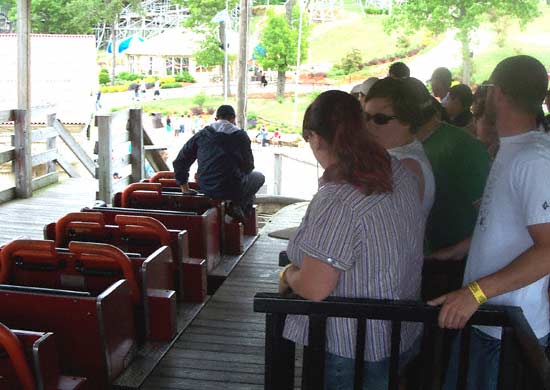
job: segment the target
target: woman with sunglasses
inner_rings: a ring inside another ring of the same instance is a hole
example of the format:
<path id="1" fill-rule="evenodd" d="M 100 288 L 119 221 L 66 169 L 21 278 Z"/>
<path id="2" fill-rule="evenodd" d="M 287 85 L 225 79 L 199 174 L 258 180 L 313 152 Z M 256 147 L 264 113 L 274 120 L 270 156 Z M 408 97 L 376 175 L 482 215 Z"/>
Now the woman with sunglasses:
<path id="1" fill-rule="evenodd" d="M 376 143 L 366 130 L 362 109 L 358 101 L 349 94 L 339 91 L 327 91 L 318 96 L 305 113 L 303 124 L 303 135 L 324 171 L 317 194 L 313 198 L 301 224 L 289 242 L 287 251 L 291 264 L 284 269 L 280 276 L 279 289 L 281 293 L 291 291 L 307 299 L 322 300 L 329 296 L 382 299 L 419 299 L 420 291 L 424 218 L 422 214 L 414 175 Z M 353 389 L 355 342 L 355 320 L 330 317 L 327 322 L 325 389 Z M 367 321 L 365 362 L 366 378 L 365 389 L 387 389 L 390 347 L 391 324 L 380 321 Z M 307 344 L 308 330 L 307 317 L 290 315 L 286 319 L 284 337 L 300 344 Z M 417 349 L 417 341 L 421 328 L 404 322 L 401 335 L 401 363 L 405 365 Z"/>
<path id="2" fill-rule="evenodd" d="M 399 80 L 387 77 L 375 83 L 366 97 L 364 106 L 367 129 L 382 146 L 394 157 L 398 159 L 415 174 L 418 180 L 418 189 L 422 205 L 422 209 L 425 219 L 429 215 L 435 196 L 435 181 L 431 165 L 421 143 L 415 139 L 414 135 L 416 127 L 420 120 L 420 111 L 414 91 L 410 89 L 406 80 Z"/>

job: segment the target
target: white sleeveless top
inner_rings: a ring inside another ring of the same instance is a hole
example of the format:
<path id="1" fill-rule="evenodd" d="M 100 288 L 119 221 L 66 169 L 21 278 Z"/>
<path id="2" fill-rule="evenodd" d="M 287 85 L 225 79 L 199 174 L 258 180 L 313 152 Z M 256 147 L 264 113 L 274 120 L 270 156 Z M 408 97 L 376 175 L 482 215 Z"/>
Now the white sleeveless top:
<path id="1" fill-rule="evenodd" d="M 420 164 L 421 169 L 424 179 L 424 192 L 422 205 L 423 215 L 427 218 L 434 202 L 435 194 L 435 181 L 431 165 L 424 150 L 422 143 L 417 140 L 415 140 L 408 144 L 387 150 L 389 154 L 399 160 L 408 159 L 412 159 L 416 161 Z"/>

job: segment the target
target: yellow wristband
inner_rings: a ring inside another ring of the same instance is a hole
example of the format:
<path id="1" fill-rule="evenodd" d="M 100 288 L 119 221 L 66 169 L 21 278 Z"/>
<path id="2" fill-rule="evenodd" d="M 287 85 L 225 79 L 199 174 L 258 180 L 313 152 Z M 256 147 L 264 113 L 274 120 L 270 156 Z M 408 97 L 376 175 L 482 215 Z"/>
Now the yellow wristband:
<path id="1" fill-rule="evenodd" d="M 482 304 L 487 301 L 487 298 L 485 294 L 482 290 L 477 282 L 478 281 L 472 281 L 468 286 L 469 289 L 472 294 L 477 302 L 480 304 Z"/>
<path id="2" fill-rule="evenodd" d="M 287 270 L 292 266 L 292 263 L 290 263 L 285 266 L 279 274 L 279 281 L 283 281 L 284 279 L 284 275 Z"/>

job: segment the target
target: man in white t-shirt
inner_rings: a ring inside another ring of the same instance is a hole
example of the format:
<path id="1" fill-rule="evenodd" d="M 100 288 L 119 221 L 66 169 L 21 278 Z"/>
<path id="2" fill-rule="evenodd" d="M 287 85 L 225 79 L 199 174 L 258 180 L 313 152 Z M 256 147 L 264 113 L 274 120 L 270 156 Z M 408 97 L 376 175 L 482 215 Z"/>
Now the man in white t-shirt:
<path id="1" fill-rule="evenodd" d="M 548 85 L 546 71 L 543 65 L 533 57 L 522 55 L 508 58 L 499 63 L 491 75 L 490 82 L 484 85 L 488 90 L 486 106 L 486 116 L 495 123 L 500 139 L 500 147 L 492 167 L 485 189 L 473 237 L 454 248 L 454 257 L 468 253 L 463 288 L 444 295 L 428 303 L 442 306 L 439 316 L 440 327 L 455 329 L 463 328 L 480 304 L 487 300 L 492 304 L 520 306 L 527 320 L 541 344 L 546 345 L 550 331 L 550 318 L 548 294 L 550 266 L 550 136 L 538 129 L 536 119 Z M 500 351 L 501 329 L 494 327 L 476 327 L 471 332 L 470 357 L 467 389 L 496 389 Z M 455 389 L 458 361 L 458 341 L 450 363 L 445 389 Z"/>

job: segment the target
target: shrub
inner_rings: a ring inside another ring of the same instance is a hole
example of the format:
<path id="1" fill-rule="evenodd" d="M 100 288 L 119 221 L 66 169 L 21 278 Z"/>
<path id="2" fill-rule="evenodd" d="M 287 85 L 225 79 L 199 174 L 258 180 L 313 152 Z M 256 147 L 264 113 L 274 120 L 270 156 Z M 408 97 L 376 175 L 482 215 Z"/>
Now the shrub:
<path id="1" fill-rule="evenodd" d="M 190 108 L 191 113 L 194 115 L 202 115 L 204 113 L 202 107 L 198 106 L 194 106 Z"/>
<path id="2" fill-rule="evenodd" d="M 103 93 L 120 92 L 124 92 L 128 90 L 128 84 L 123 84 L 119 85 L 113 85 L 115 86 L 108 85 L 104 85 L 100 87 L 100 91 Z"/>
<path id="3" fill-rule="evenodd" d="M 362 57 L 361 52 L 357 49 L 353 49 L 349 52 L 342 58 L 340 67 L 344 73 L 346 75 L 350 74 L 361 69 L 362 63 Z"/>
<path id="4" fill-rule="evenodd" d="M 213 107 L 208 107 L 207 106 L 206 111 L 209 115 L 213 115 L 215 112 L 215 108 Z"/>
<path id="5" fill-rule="evenodd" d="M 121 73 L 117 74 L 117 79 L 123 80 L 126 81 L 134 81 L 141 78 L 141 76 L 137 74 L 126 72 L 119 72 Z"/>
<path id="6" fill-rule="evenodd" d="M 162 85 L 166 83 L 175 83 L 177 81 L 176 78 L 177 77 L 169 76 L 168 77 L 164 77 L 160 78 L 160 84 Z"/>
<path id="7" fill-rule="evenodd" d="M 206 100 L 206 96 L 204 92 L 201 92 L 193 98 L 192 102 L 200 107 L 202 111 L 202 108 Z"/>
<path id="8" fill-rule="evenodd" d="M 195 83 L 196 81 L 190 74 L 188 71 L 185 71 L 175 76 L 175 80 L 178 82 Z"/>
<path id="9" fill-rule="evenodd" d="M 179 88 L 182 86 L 181 83 L 177 82 L 173 82 L 169 83 L 164 83 L 160 85 L 161 89 Z"/>
<path id="10" fill-rule="evenodd" d="M 284 98 L 282 97 L 277 97 L 277 101 L 280 105 L 281 104 L 284 102 Z"/>
<path id="11" fill-rule="evenodd" d="M 102 68 L 99 73 L 99 83 L 102 85 L 108 84 L 111 81 L 108 69 Z"/>
<path id="12" fill-rule="evenodd" d="M 345 74 L 341 67 L 338 65 L 333 65 L 333 66 L 330 70 L 327 75 L 329 77 L 335 78 L 340 76 L 344 76 Z"/>
<path id="13" fill-rule="evenodd" d="M 258 117 L 258 115 L 254 112 L 248 112 L 247 115 L 247 119 L 248 121 L 255 120 L 257 121 Z"/>

